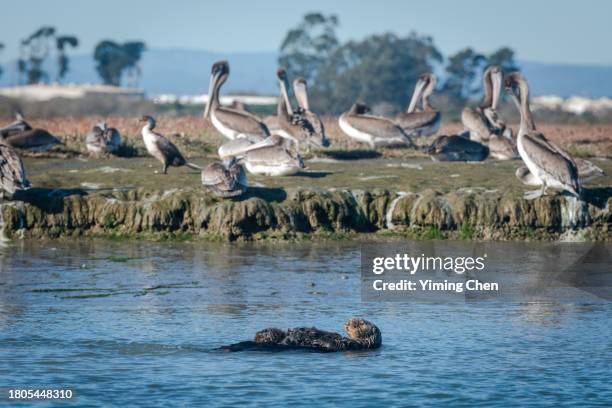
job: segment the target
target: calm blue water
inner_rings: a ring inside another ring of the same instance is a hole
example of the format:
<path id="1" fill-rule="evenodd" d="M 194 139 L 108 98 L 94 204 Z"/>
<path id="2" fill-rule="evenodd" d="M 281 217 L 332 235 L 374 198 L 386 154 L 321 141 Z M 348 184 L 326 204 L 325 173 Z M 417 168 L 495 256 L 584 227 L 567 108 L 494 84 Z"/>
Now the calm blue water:
<path id="1" fill-rule="evenodd" d="M 359 245 L 346 243 L 249 245 L 125 243 L 86 241 L 75 243 L 46 242 L 14 243 L 0 250 L 0 388 L 15 387 L 71 388 L 76 396 L 73 405 L 84 406 L 228 406 L 243 405 L 272 406 L 333 404 L 340 407 L 440 405 L 467 406 L 609 405 L 612 400 L 612 304 L 580 297 L 559 301 L 526 298 L 516 302 L 477 301 L 451 304 L 394 303 L 363 303 L 360 298 Z M 358 314 L 376 323 L 383 332 L 383 348 L 370 352 L 320 354 L 296 352 L 266 354 L 261 352 L 225 353 L 209 351 L 221 345 L 251 338 L 256 331 L 269 325 L 283 328 L 307 325 L 340 332 L 345 319 Z M 556 248 L 549 245 L 499 243 L 503 252 L 519 259 L 529 250 L 547 255 Z M 529 271 L 514 267 L 517 279 L 529 276 Z"/>

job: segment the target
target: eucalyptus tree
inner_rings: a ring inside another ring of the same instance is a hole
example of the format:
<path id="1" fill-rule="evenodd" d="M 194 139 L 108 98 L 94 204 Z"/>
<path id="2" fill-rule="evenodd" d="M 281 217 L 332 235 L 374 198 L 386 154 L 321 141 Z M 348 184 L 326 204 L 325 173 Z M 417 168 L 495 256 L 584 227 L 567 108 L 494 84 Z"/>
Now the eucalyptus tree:
<path id="1" fill-rule="evenodd" d="M 21 41 L 19 49 L 20 53 L 17 63 L 17 68 L 19 76 L 19 83 L 32 84 L 49 81 L 50 75 L 46 69 L 45 61 L 55 52 L 57 56 L 57 69 L 55 79 L 59 82 L 64 78 L 69 69 L 69 59 L 66 53 L 67 46 L 78 47 L 78 41 L 77 37 L 70 35 L 57 35 L 56 29 L 51 26 L 43 26 Z"/>
<path id="2" fill-rule="evenodd" d="M 127 42 L 122 44 L 109 40 L 103 40 L 95 47 L 94 54 L 94 59 L 96 62 L 96 69 L 104 84 L 120 86 L 123 74 L 127 73 L 133 85 L 138 79 L 141 73 L 139 62 L 146 47 L 145 43 L 140 41 Z"/>
<path id="3" fill-rule="evenodd" d="M 78 47 L 79 42 L 76 36 L 63 35 L 65 36 L 58 36 L 56 39 L 57 61 L 58 66 L 56 79 L 59 83 L 64 78 L 66 74 L 69 70 L 69 59 L 66 53 L 67 46 L 74 48 Z"/>

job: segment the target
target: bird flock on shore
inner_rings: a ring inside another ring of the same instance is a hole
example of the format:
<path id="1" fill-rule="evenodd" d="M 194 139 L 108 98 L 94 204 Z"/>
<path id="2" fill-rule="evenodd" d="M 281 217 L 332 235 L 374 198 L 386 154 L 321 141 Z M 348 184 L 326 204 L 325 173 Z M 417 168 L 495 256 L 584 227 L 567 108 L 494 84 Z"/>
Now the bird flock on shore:
<path id="1" fill-rule="evenodd" d="M 545 194 L 549 187 L 580 198 L 582 182 L 604 173 L 590 161 L 574 159 L 536 129 L 529 104 L 529 86 L 521 73 L 513 72 L 505 76 L 498 65 L 486 67 L 483 76 L 484 97 L 480 106 L 464 108 L 461 115 L 464 131 L 458 134 L 436 136 L 441 124 L 441 113 L 429 103 L 437 82 L 435 74 L 425 73 L 419 77 L 406 111 L 394 117 L 375 116 L 364 102 L 358 101 L 338 117 L 339 128 L 349 137 L 372 147 L 408 147 L 421 150 L 437 161 L 481 161 L 489 157 L 498 160 L 522 159 L 523 165 L 516 170 L 516 177 L 527 186 L 537 186 L 538 190 L 525 192 L 525 198 L 533 199 Z M 203 115 L 227 141 L 218 148 L 218 155 L 221 160 L 204 167 L 188 162 L 177 147 L 165 136 L 155 131 L 156 121 L 152 116 L 142 116 L 142 136 L 147 152 L 162 164 L 161 173 L 165 174 L 169 167 L 187 166 L 201 171 L 202 185 L 218 197 L 226 198 L 241 196 L 248 188 L 246 173 L 269 176 L 286 176 L 295 174 L 305 168 L 302 153 L 331 146 L 320 116 L 310 109 L 306 81 L 300 77 L 294 80 L 292 86 L 297 104 L 293 104 L 290 97 L 290 84 L 286 71 L 280 68 L 276 74 L 280 91 L 276 116 L 261 118 L 240 107 L 224 107 L 219 100 L 220 89 L 230 74 L 228 61 L 219 61 L 212 65 L 207 104 Z M 18 112 L 16 121 L 0 129 L 0 185 L 2 192 L 12 197 L 16 191 L 31 188 L 17 149 L 44 150 L 62 142 L 46 130 L 32 128 Z M 88 152 L 94 156 L 116 153 L 122 143 L 119 131 L 102 122 L 94 126 L 85 141 Z M 520 114 L 520 126 L 515 136 L 497 111 L 503 87 L 510 94 Z"/>

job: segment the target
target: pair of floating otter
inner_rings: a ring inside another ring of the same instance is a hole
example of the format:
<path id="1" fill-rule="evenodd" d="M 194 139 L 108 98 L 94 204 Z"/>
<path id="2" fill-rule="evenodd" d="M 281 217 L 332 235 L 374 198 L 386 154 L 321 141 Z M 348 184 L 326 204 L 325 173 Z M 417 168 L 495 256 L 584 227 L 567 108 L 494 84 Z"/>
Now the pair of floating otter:
<path id="1" fill-rule="evenodd" d="M 320 330 L 314 327 L 310 328 L 295 328 L 285 331 L 275 328 L 264 329 L 256 333 L 254 340 L 241 342 L 222 347 L 218 349 L 226 352 L 249 351 L 270 351 L 303 350 L 318 352 L 335 352 L 357 350 L 368 350 L 380 348 L 382 341 L 382 336 L 378 327 L 369 321 L 355 317 L 348 320 L 344 327 L 347 337 L 331 332 Z"/>

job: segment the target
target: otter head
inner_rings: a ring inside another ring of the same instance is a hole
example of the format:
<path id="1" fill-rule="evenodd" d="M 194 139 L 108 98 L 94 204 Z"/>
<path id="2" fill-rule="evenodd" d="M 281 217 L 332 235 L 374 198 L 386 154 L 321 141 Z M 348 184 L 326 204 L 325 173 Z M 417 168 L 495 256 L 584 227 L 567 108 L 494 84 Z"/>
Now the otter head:
<path id="1" fill-rule="evenodd" d="M 382 336 L 378 327 L 372 323 L 362 318 L 353 317 L 345 323 L 345 330 L 349 338 L 362 344 L 367 348 L 379 348 L 382 342 Z"/>
<path id="2" fill-rule="evenodd" d="M 284 331 L 274 328 L 267 328 L 256 333 L 254 341 L 257 343 L 275 344 L 278 343 L 284 339 L 286 335 Z"/>

